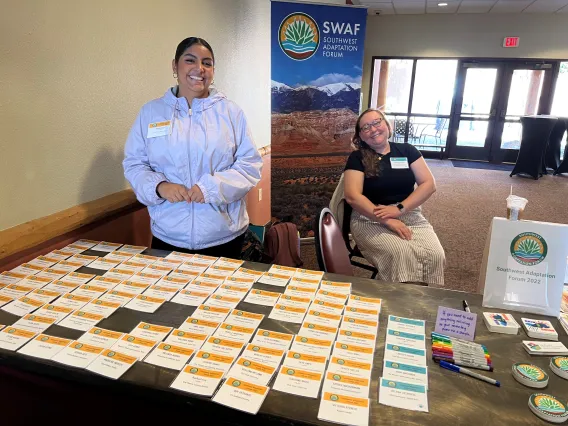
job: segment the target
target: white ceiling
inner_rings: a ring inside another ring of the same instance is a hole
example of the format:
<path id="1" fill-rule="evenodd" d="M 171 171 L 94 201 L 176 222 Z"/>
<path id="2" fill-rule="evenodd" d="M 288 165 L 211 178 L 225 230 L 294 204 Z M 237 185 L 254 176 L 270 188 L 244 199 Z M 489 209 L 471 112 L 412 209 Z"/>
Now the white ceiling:
<path id="1" fill-rule="evenodd" d="M 450 14 L 485 13 L 497 14 L 502 13 L 568 13 L 568 0 L 352 0 L 354 4 L 364 5 L 369 7 L 369 14 L 376 14 L 379 10 L 381 15 L 385 14 L 431 14 L 435 13 Z M 449 3 L 444 8 L 437 5 L 442 2 Z"/>

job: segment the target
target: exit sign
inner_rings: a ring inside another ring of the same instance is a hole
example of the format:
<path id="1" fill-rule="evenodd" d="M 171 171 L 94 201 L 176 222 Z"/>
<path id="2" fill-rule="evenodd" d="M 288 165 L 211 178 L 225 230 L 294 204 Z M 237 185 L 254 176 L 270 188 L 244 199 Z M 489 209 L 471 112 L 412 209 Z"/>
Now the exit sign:
<path id="1" fill-rule="evenodd" d="M 503 47 L 510 48 L 515 48 L 519 46 L 519 37 L 506 37 L 504 38 Z"/>

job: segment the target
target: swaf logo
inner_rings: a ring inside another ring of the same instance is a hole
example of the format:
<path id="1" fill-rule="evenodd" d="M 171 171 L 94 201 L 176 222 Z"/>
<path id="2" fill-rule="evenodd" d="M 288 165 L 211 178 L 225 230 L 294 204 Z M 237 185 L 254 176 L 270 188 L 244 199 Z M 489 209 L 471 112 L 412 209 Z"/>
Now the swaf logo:
<path id="1" fill-rule="evenodd" d="M 535 233 L 529 232 L 518 234 L 511 242 L 510 251 L 513 258 L 520 264 L 528 266 L 533 266 L 538 264 L 544 260 L 547 254 L 548 249 L 547 244 L 543 237 Z"/>
<path id="2" fill-rule="evenodd" d="M 310 16 L 304 13 L 298 13 L 289 14 L 282 22 L 279 28 L 278 38 L 280 46 L 285 54 L 293 60 L 305 60 L 313 56 L 316 52 L 320 43 L 320 32 L 316 21 Z"/>

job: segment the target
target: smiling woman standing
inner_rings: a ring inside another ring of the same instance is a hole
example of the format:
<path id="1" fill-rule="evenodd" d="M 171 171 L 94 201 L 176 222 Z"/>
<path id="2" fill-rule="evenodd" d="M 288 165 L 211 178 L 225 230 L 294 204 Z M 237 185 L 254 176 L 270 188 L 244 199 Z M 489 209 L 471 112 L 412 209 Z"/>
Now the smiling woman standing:
<path id="1" fill-rule="evenodd" d="M 143 106 L 128 136 L 123 164 L 125 176 L 132 186 L 139 201 L 148 207 L 153 235 L 152 248 L 235 258 L 240 256 L 244 235 L 249 223 L 244 197 L 259 182 L 262 160 L 252 139 L 244 114 L 240 108 L 210 86 L 213 80 L 215 59 L 211 46 L 201 38 L 191 37 L 184 40 L 178 45 L 172 64 L 173 77 L 177 80 L 177 86 L 168 89 L 162 97 Z"/>
<path id="2" fill-rule="evenodd" d="M 349 157 L 345 170 L 345 199 L 353 208 L 351 220 L 351 233 L 363 256 L 378 269 L 377 279 L 394 282 L 416 282 L 442 286 L 444 282 L 444 272 L 445 258 L 444 251 L 432 227 L 421 213 L 421 206 L 436 190 L 434 178 L 420 152 L 410 144 L 389 143 L 391 128 L 382 111 L 370 109 L 362 113 L 357 120 L 353 142 L 356 149 Z"/>

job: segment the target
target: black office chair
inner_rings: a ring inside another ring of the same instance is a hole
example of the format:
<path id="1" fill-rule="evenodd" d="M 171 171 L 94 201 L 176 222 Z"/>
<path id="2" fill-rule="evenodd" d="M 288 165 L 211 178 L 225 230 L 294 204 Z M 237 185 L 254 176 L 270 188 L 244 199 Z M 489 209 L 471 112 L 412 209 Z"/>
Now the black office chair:
<path id="1" fill-rule="evenodd" d="M 375 278 L 378 272 L 377 268 L 373 266 L 353 259 L 354 257 L 357 258 L 365 259 L 356 244 L 352 248 L 351 243 L 349 236 L 350 232 L 350 221 L 352 212 L 352 208 L 350 204 L 344 201 L 344 208 L 342 230 L 343 239 L 349 253 L 349 258 L 352 265 L 366 270 L 372 272 L 371 280 Z"/>
<path id="2" fill-rule="evenodd" d="M 513 170 L 510 175 L 511 177 L 520 173 L 531 175 L 536 181 L 541 176 L 546 173 L 544 166 L 544 156 L 549 137 L 552 130 L 557 121 L 557 117 L 539 116 L 526 116 L 520 118 L 522 125 L 522 135 L 520 148 L 516 163 Z"/>

